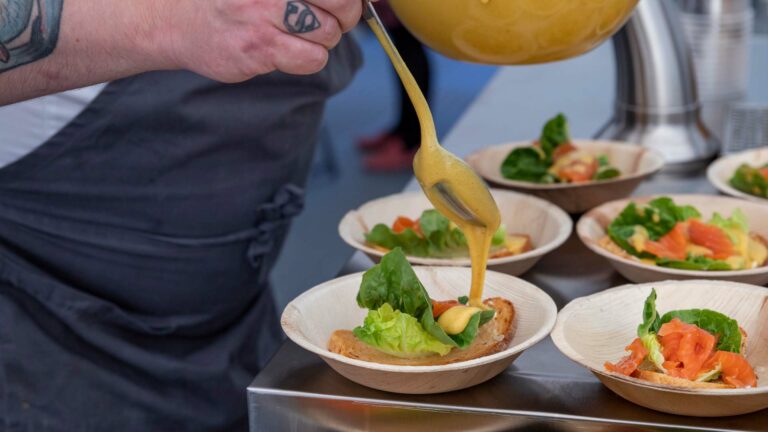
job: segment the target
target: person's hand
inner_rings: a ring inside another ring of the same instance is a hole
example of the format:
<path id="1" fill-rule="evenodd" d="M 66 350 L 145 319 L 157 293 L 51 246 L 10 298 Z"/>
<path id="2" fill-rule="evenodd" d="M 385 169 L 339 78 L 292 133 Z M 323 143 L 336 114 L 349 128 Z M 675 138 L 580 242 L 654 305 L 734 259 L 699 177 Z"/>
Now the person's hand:
<path id="1" fill-rule="evenodd" d="M 361 18 L 362 0 L 168 0 L 157 2 L 159 9 L 155 12 L 163 29 L 159 39 L 163 55 L 171 60 L 173 66 L 188 69 L 213 79 L 225 82 L 237 82 L 277 70 L 292 74 L 310 74 L 320 71 L 328 61 L 328 50 L 338 44 L 344 32 L 351 30 Z"/>

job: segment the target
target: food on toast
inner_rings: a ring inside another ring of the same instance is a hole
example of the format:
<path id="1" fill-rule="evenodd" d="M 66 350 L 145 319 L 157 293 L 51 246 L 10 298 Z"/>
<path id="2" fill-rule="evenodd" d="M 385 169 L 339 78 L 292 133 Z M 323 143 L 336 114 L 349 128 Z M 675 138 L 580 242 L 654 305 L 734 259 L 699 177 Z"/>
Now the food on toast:
<path id="1" fill-rule="evenodd" d="M 563 183 L 580 183 L 605 180 L 620 177 L 621 173 L 618 169 L 612 166 L 606 155 L 594 155 L 580 149 L 572 143 L 568 130 L 567 119 L 563 114 L 559 114 L 547 122 L 543 128 L 539 139 L 530 146 L 514 148 L 507 156 L 500 167 L 503 176 L 507 179 L 546 184 Z"/>
<path id="2" fill-rule="evenodd" d="M 358 306 L 369 309 L 364 323 L 353 330 L 340 329 L 333 333 L 328 343 L 329 351 L 360 360 L 386 364 L 415 366 L 448 364 L 472 359 L 492 354 L 508 347 L 514 333 L 515 311 L 512 303 L 502 298 L 492 298 L 485 301 L 482 308 L 468 306 L 466 296 L 455 300 L 441 301 L 431 300 L 400 248 L 396 248 L 383 257 L 381 262 L 365 273 L 357 297 Z"/>
<path id="3" fill-rule="evenodd" d="M 643 321 L 637 328 L 637 337 L 626 348 L 629 354 L 615 363 L 606 362 L 604 366 L 607 371 L 637 378 L 661 385 L 697 389 L 716 389 L 754 387 L 757 383 L 757 377 L 753 369 L 744 356 L 746 345 L 746 333 L 736 321 L 721 313 L 706 309 L 674 310 L 661 315 L 655 310 L 656 293 L 654 289 L 644 303 Z"/>
<path id="4" fill-rule="evenodd" d="M 398 217 L 391 227 L 384 224 L 378 224 L 366 234 L 366 243 L 370 246 L 385 252 L 400 247 L 407 256 L 439 258 L 469 257 L 467 241 L 461 230 L 444 216 L 434 209 L 423 211 L 421 216 L 415 220 L 402 216 Z M 530 237 L 524 234 L 508 234 L 505 226 L 501 225 L 493 236 L 490 253 L 490 258 L 497 258 L 521 254 L 533 248 Z"/>
<path id="5" fill-rule="evenodd" d="M 763 198 L 768 198 L 768 164 L 758 167 L 754 167 L 747 164 L 742 164 L 737 169 L 729 181 L 729 184 L 736 189 L 751 195 L 757 196 Z"/>
<path id="6" fill-rule="evenodd" d="M 607 228 L 607 234 L 598 243 L 608 251 L 626 258 L 640 261 L 645 264 L 687 270 L 739 270 L 756 268 L 765 265 L 768 258 L 768 248 L 765 241 L 760 235 L 750 232 L 746 216 L 739 210 L 734 211 L 728 219 L 716 212 L 708 221 L 702 220 L 700 212 L 692 206 L 678 206 L 670 197 L 661 197 L 650 201 L 646 206 L 630 202 Z"/>

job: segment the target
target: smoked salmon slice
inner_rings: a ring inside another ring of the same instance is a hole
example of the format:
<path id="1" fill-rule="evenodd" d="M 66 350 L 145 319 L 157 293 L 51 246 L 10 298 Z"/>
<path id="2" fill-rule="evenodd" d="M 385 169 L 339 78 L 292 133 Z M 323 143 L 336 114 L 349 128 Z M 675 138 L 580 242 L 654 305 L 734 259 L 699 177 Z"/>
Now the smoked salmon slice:
<path id="1" fill-rule="evenodd" d="M 614 364 L 607 362 L 604 365 L 606 370 L 628 376 L 632 375 L 648 354 L 648 350 L 643 345 L 640 339 L 636 338 L 630 345 L 625 348 L 625 350 L 631 353 Z"/>
<path id="2" fill-rule="evenodd" d="M 686 225 L 682 222 L 678 222 L 675 227 L 657 241 L 647 241 L 645 247 L 646 251 L 660 258 L 665 258 L 677 260 L 685 260 L 687 256 L 686 253 L 686 247 L 688 243 L 685 231 Z"/>
<path id="3" fill-rule="evenodd" d="M 689 235 L 692 243 L 705 247 L 713 252 L 712 258 L 719 259 L 725 259 L 735 254 L 734 246 L 731 240 L 724 230 L 716 226 L 707 224 L 695 219 L 691 219 L 689 225 Z"/>
<path id="4" fill-rule="evenodd" d="M 757 378 L 754 371 L 745 358 L 741 355 L 736 353 L 725 351 L 717 351 L 707 360 L 703 366 L 703 371 L 710 371 L 714 369 L 719 365 L 721 368 L 721 373 L 720 377 L 724 383 L 737 387 L 755 387 L 757 383 Z"/>
<path id="5" fill-rule="evenodd" d="M 663 324 L 658 333 L 661 339 L 662 350 L 665 356 L 665 368 L 669 365 L 667 372 L 671 376 L 693 380 L 697 378 L 703 366 L 711 356 L 716 343 L 716 337 L 695 325 L 685 323 L 675 317 L 670 322 Z"/>

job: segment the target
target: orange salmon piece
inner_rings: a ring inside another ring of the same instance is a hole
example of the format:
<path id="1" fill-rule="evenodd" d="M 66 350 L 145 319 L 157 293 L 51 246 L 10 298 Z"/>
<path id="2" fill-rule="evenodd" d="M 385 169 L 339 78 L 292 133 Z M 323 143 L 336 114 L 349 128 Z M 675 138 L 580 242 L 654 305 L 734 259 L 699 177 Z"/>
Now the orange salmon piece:
<path id="1" fill-rule="evenodd" d="M 686 226 L 683 222 L 678 222 L 675 227 L 657 241 L 647 241 L 645 247 L 646 251 L 660 258 L 665 258 L 677 260 L 686 260 L 686 247 L 688 243 L 686 236 Z"/>
<path id="2" fill-rule="evenodd" d="M 720 377 L 724 383 L 737 387 L 755 387 L 757 384 L 757 378 L 753 369 L 746 359 L 741 355 L 736 353 L 724 351 L 717 351 L 709 358 L 703 366 L 703 371 L 710 371 L 720 365 L 722 370 Z"/>
<path id="3" fill-rule="evenodd" d="M 666 370 L 670 376 L 694 380 L 712 354 L 716 343 L 716 337 L 694 325 L 685 323 L 675 318 L 662 326 L 658 333 L 661 338 L 662 349 L 665 354 L 665 360 L 672 366 L 675 362 L 679 363 L 673 367 Z M 668 345 L 665 347 L 665 339 Z"/>
<path id="4" fill-rule="evenodd" d="M 552 154 L 552 159 L 556 161 L 563 156 L 567 154 L 577 150 L 577 149 L 571 142 L 561 143 L 558 147 L 556 147 Z"/>
<path id="5" fill-rule="evenodd" d="M 689 235 L 692 243 L 708 248 L 713 252 L 712 257 L 716 259 L 725 259 L 735 254 L 733 243 L 724 230 L 716 226 L 706 224 L 698 220 L 692 218 L 689 225 Z"/>
<path id="6" fill-rule="evenodd" d="M 607 362 L 604 365 L 606 370 L 628 376 L 632 375 L 648 354 L 648 350 L 643 345 L 640 339 L 636 337 L 630 345 L 625 348 L 625 350 L 631 353 L 614 364 Z"/>

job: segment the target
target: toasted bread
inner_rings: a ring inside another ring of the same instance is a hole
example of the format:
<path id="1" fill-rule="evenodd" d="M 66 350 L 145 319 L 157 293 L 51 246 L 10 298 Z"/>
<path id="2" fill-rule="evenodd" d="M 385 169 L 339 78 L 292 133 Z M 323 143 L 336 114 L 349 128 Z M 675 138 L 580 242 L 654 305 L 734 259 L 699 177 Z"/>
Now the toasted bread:
<path id="1" fill-rule="evenodd" d="M 714 382 L 702 382 L 692 381 L 687 379 L 674 377 L 662 373 L 642 370 L 639 369 L 632 375 L 638 378 L 657 384 L 683 388 L 700 389 L 723 389 L 734 388 L 734 387 L 726 384 Z"/>
<path id="2" fill-rule="evenodd" d="M 337 330 L 332 334 L 328 344 L 329 351 L 351 358 L 378 363 L 397 365 L 418 366 L 442 365 L 474 359 L 501 351 L 507 348 L 513 336 L 515 328 L 514 321 L 515 312 L 513 304 L 507 300 L 496 297 L 487 300 L 483 303 L 496 310 L 493 320 L 480 327 L 477 338 L 466 349 L 454 349 L 445 356 L 434 355 L 415 358 L 400 358 L 385 353 L 357 339 L 350 330 Z"/>

